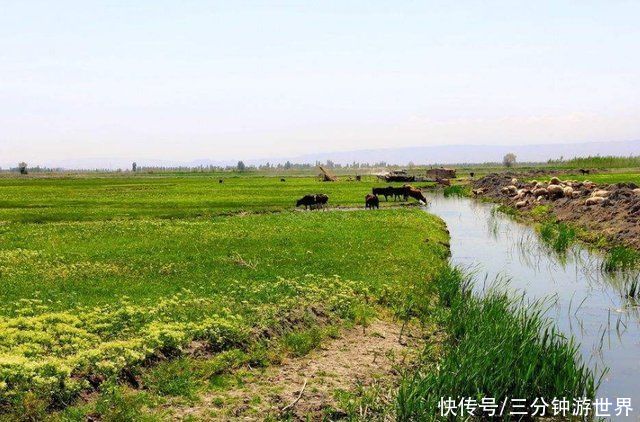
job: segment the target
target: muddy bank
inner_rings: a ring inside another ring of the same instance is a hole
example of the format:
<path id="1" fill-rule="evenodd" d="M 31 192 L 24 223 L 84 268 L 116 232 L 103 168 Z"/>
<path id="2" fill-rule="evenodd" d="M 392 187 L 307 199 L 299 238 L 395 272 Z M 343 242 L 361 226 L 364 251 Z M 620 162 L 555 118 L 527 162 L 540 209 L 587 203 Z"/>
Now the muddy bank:
<path id="1" fill-rule="evenodd" d="M 533 180 L 514 173 L 492 173 L 478 180 L 473 184 L 474 196 L 487 198 L 518 209 L 526 213 L 544 205 L 557 217 L 559 222 L 569 222 L 587 230 L 597 237 L 603 237 L 610 243 L 627 245 L 640 250 L 640 191 L 637 185 L 630 183 L 622 183 L 607 185 L 593 183 L 588 181 L 580 182 L 554 177 L 546 177 Z"/>

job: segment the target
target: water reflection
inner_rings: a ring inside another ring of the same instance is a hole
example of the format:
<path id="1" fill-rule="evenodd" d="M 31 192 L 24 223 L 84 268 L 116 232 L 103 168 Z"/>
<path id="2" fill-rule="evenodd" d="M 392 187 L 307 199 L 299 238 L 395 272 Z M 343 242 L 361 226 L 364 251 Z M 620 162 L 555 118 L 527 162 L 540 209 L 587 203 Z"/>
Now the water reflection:
<path id="1" fill-rule="evenodd" d="M 514 294 L 524 295 L 528 301 L 544 300 L 547 315 L 554 319 L 559 329 L 575 338 L 586 361 L 598 370 L 609 367 L 598 394 L 602 397 L 632 397 L 636 408 L 640 408 L 640 311 L 636 303 L 626 298 L 623 293 L 634 279 L 637 283 L 640 277 L 637 271 L 609 273 L 603 271 L 603 256 L 579 245 L 572 246 L 565 253 L 558 253 L 545 244 L 531 227 L 517 222 L 508 216 L 495 211 L 495 206 L 466 198 L 445 198 L 440 195 L 430 195 L 428 210 L 444 219 L 451 234 L 452 263 L 472 272 L 476 280 L 476 288 L 480 294 L 496 282 Z"/>

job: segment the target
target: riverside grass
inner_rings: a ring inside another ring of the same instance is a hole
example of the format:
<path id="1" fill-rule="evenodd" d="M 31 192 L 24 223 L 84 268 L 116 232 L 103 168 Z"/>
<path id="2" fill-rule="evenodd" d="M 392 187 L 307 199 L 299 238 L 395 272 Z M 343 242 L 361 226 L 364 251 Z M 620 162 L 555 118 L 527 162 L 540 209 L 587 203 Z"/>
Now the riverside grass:
<path id="1" fill-rule="evenodd" d="M 378 306 L 388 308 L 400 319 L 417 318 L 428 323 L 439 323 L 452 339 L 455 326 L 441 315 L 451 314 L 452 304 L 438 300 L 447 284 L 428 282 L 447 268 L 448 238 L 443 221 L 416 209 L 351 212 L 291 212 L 295 199 L 305 193 L 327 192 L 332 206 L 362 206 L 363 197 L 377 181 L 321 183 L 312 178 L 270 178 L 248 173 L 218 183 L 219 175 L 142 175 L 113 177 L 0 179 L 0 299 L 0 414 L 0 419 L 43 419 L 59 408 L 71 405 L 53 419 L 85 420 L 88 414 L 108 420 L 156 419 L 156 408 L 169 406 L 163 396 L 179 395 L 192 399 L 219 378 L 221 367 L 268 365 L 270 349 L 279 344 L 292 355 L 299 355 L 318 345 L 328 328 L 361 321 Z M 415 407 L 404 399 L 410 391 L 402 387 L 396 418 L 429 412 L 434 415 L 438 410 Z M 149 390 L 135 391 L 118 384 L 148 365 L 152 369 L 141 372 Z M 182 357 L 193 342 L 203 345 L 214 358 L 203 361 Z M 97 391 L 100 399 L 87 405 L 77 398 L 86 391 Z M 459 358 L 480 362 L 482 358 L 470 348 L 460 350 Z M 509 368 L 498 368 L 494 386 L 507 379 Z M 436 401 L 435 390 L 422 390 L 424 403 Z M 570 343 L 564 343 L 565 359 L 578 358 Z M 503 319 L 518 318 L 515 310 L 502 306 Z M 444 360 L 458 345 L 449 342 L 443 352 Z M 534 356 L 542 367 L 546 356 Z M 413 379 L 424 377 L 426 365 Z M 153 365 L 159 359 L 168 364 Z"/>
<path id="2" fill-rule="evenodd" d="M 526 308 L 517 300 L 495 290 L 476 296 L 472 291 L 470 281 L 457 270 L 448 268 L 435 277 L 432 283 L 438 297 L 438 306 L 434 311 L 448 335 L 442 356 L 433 359 L 433 354 L 426 350 L 424 366 L 414 373 L 407 374 L 398 394 L 396 414 L 398 420 L 407 421 L 435 420 L 440 419 L 437 408 L 440 397 L 459 399 L 463 397 L 479 400 L 485 397 L 495 398 L 497 402 L 509 398 L 526 399 L 529 404 L 538 397 L 594 398 L 598 382 L 591 370 L 581 361 L 576 345 L 558 332 L 542 314 L 542 309 L 539 304 Z"/>

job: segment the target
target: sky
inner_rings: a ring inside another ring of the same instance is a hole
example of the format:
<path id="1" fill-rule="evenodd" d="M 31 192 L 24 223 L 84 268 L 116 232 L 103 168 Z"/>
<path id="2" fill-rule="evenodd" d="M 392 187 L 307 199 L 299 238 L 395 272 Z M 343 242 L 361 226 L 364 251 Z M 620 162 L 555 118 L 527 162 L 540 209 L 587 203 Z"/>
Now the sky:
<path id="1" fill-rule="evenodd" d="M 524 144 L 640 140 L 640 2 L 636 1 L 385 1 L 258 2 L 238 1 L 70 1 L 0 0 L 0 166 L 15 166 L 18 161 L 45 165 L 66 160 L 117 158 L 136 160 L 220 160 L 291 156 L 330 151 L 455 144 Z"/>

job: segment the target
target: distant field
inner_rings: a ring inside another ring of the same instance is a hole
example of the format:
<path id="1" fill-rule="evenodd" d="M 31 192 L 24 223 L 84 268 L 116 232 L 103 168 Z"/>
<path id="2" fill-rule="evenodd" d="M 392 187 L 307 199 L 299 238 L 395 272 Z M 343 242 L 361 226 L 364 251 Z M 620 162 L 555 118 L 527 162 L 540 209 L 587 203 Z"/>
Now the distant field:
<path id="1" fill-rule="evenodd" d="M 627 173 L 600 173 L 584 175 L 577 174 L 568 176 L 566 177 L 569 178 L 579 180 L 589 180 L 598 183 L 616 183 L 631 182 L 640 185 L 640 172 L 636 172 L 632 173 L 631 172 Z"/>
<path id="2" fill-rule="evenodd" d="M 344 178 L 337 182 L 320 182 L 314 177 L 287 177 L 285 182 L 279 182 L 280 178 L 255 175 L 235 176 L 196 173 L 192 175 L 165 175 L 105 176 L 30 178 L 10 177 L 0 178 L 0 220 L 31 222 L 96 220 L 149 217 L 176 218 L 212 216 L 241 211 L 275 211 L 294 208 L 296 200 L 305 194 L 326 193 L 330 198 L 329 204 L 333 206 L 364 206 L 364 197 L 375 186 L 386 185 L 369 175 L 361 182 L 348 182 Z M 224 183 L 217 182 L 224 177 Z"/>

